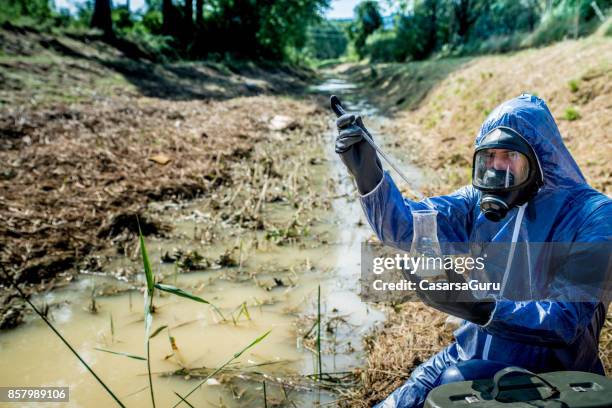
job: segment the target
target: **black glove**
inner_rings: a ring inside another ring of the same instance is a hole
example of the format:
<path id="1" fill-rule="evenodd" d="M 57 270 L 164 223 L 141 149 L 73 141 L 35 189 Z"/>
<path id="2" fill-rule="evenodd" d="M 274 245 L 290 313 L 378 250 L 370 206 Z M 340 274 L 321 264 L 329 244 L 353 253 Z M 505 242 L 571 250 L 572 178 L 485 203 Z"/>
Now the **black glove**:
<path id="1" fill-rule="evenodd" d="M 447 290 L 449 291 L 435 290 L 421 290 L 419 284 L 422 279 L 415 274 L 405 273 L 410 280 L 416 284 L 416 291 L 419 298 L 427 305 L 441 311 L 468 321 L 481 325 L 486 324 L 490 319 L 495 307 L 495 300 L 489 298 L 485 299 L 476 298 L 471 291 Z M 448 282 L 465 283 L 464 277 L 452 270 L 446 270 Z"/>
<path id="2" fill-rule="evenodd" d="M 361 194 L 366 194 L 372 191 L 379 183 L 383 176 L 382 166 L 374 148 L 364 139 L 365 127 L 360 116 L 356 116 L 352 114 L 344 114 L 337 119 L 336 123 L 339 133 L 335 143 L 335 151 L 339 154 L 342 161 L 347 167 L 356 182 L 358 189 Z"/>

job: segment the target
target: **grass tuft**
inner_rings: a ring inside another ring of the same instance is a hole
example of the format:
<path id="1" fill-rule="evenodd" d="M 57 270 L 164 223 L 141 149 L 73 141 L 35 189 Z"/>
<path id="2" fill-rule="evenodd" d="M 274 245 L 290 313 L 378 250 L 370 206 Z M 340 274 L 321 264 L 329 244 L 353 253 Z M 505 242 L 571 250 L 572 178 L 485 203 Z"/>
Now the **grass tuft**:
<path id="1" fill-rule="evenodd" d="M 577 120 L 581 118 L 581 116 L 577 109 L 573 107 L 568 107 L 565 111 L 563 118 L 568 121 L 573 121 Z"/>
<path id="2" fill-rule="evenodd" d="M 578 80 L 574 80 L 576 79 L 568 81 L 568 86 L 570 90 L 572 93 L 576 93 L 579 89 L 579 84 Z"/>

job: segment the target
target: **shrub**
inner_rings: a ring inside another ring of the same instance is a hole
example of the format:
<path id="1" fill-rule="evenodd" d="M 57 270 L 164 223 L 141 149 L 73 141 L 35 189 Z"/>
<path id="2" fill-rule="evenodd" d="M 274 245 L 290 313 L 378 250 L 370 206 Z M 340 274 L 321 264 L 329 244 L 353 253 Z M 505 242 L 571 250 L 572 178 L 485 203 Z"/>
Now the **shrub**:
<path id="1" fill-rule="evenodd" d="M 609 36 L 612 37 L 612 17 L 609 17 L 604 24 L 608 25 L 607 26 L 605 29 L 604 34 L 605 36 Z"/>
<path id="2" fill-rule="evenodd" d="M 571 80 L 569 81 L 568 82 L 568 86 L 571 92 L 574 93 L 578 91 L 579 89 L 579 85 L 578 80 Z"/>
<path id="3" fill-rule="evenodd" d="M 523 40 L 525 37 L 525 33 L 518 32 L 506 35 L 497 35 L 491 36 L 485 39 L 479 39 L 473 40 L 465 44 L 461 44 L 450 51 L 449 55 L 455 56 L 470 55 L 484 54 L 505 53 L 521 49 Z"/>
<path id="4" fill-rule="evenodd" d="M 564 119 L 569 121 L 573 121 L 581 118 L 581 116 L 579 112 L 574 108 L 570 107 L 565 110 L 564 117 Z"/>
<path id="5" fill-rule="evenodd" d="M 522 45 L 526 47 L 534 47 L 546 45 L 569 38 L 574 38 L 577 34 L 580 38 L 591 34 L 602 24 L 598 18 L 592 18 L 591 14 L 585 12 L 581 12 L 581 17 L 578 26 L 578 32 L 576 33 L 576 21 L 573 9 L 568 10 L 563 10 L 554 12 L 543 17 L 541 22 L 537 27 L 525 40 Z"/>
<path id="6" fill-rule="evenodd" d="M 398 41 L 394 32 L 390 30 L 379 30 L 368 37 L 365 47 L 365 55 L 369 56 L 371 62 L 390 62 L 401 61 L 401 57 L 398 51 Z"/>

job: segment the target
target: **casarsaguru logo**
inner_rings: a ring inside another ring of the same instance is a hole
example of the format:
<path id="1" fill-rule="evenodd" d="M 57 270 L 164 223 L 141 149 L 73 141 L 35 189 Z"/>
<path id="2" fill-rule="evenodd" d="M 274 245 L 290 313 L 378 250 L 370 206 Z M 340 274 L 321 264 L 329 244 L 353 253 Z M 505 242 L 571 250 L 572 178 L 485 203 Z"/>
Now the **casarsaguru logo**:
<path id="1" fill-rule="evenodd" d="M 375 291 L 414 291 L 418 289 L 425 291 L 499 291 L 501 286 L 499 282 L 480 282 L 477 280 L 471 280 L 467 282 L 431 282 L 425 279 L 419 281 L 418 283 L 410 281 L 404 279 L 396 282 L 387 282 L 379 279 L 373 281 L 372 286 Z"/>

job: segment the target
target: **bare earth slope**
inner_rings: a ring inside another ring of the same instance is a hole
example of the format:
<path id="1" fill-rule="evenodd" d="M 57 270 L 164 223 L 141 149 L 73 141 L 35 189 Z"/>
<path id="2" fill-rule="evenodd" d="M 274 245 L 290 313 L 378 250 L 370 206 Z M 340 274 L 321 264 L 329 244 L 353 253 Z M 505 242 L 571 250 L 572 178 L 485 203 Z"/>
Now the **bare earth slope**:
<path id="1" fill-rule="evenodd" d="M 612 193 L 612 166 L 608 163 L 612 152 L 612 139 L 610 132 L 612 121 L 612 39 L 593 37 L 583 40 L 560 43 L 546 48 L 529 50 L 511 55 L 481 57 L 468 62 L 450 74 L 433 88 L 415 110 L 400 112 L 388 132 L 398 132 L 400 143 L 406 143 L 406 150 L 419 165 L 436 169 L 445 169 L 451 177 L 445 182 L 444 188 L 454 188 L 469 182 L 473 142 L 480 125 L 490 111 L 501 102 L 526 92 L 538 95 L 547 102 L 558 124 L 565 142 L 591 185 L 608 195 Z"/>

